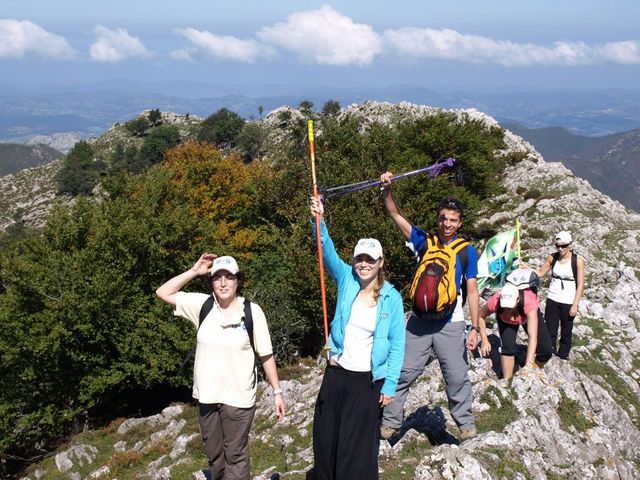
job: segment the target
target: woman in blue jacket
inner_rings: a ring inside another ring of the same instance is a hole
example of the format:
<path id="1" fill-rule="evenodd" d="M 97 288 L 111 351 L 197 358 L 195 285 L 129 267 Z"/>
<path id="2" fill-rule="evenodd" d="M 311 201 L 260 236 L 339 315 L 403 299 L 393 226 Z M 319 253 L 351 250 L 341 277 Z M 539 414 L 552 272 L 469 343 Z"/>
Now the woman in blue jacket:
<path id="1" fill-rule="evenodd" d="M 405 340 L 405 326 L 402 299 L 398 291 L 384 279 L 384 261 L 382 247 L 377 239 L 362 239 L 355 245 L 352 264 L 340 260 L 323 219 L 320 223 L 324 266 L 336 283 L 338 293 L 335 315 L 331 323 L 329 338 L 330 357 L 315 407 L 313 433 L 314 459 L 314 478 L 318 480 L 377 479 L 379 436 L 382 408 L 393 401 L 403 361 Z M 323 205 L 319 200 L 311 199 L 311 212 L 323 216 Z"/>

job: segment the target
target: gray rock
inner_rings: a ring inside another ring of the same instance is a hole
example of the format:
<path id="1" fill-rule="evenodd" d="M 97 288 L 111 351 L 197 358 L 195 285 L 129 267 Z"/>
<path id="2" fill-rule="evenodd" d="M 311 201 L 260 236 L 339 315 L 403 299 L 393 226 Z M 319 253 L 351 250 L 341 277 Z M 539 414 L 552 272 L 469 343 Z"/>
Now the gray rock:
<path id="1" fill-rule="evenodd" d="M 55 457 L 55 462 L 56 466 L 61 473 L 64 473 L 70 470 L 74 465 L 74 461 L 77 461 L 80 466 L 92 463 L 98 453 L 98 449 L 90 445 L 82 444 L 75 445 L 62 452 L 58 453 Z"/>

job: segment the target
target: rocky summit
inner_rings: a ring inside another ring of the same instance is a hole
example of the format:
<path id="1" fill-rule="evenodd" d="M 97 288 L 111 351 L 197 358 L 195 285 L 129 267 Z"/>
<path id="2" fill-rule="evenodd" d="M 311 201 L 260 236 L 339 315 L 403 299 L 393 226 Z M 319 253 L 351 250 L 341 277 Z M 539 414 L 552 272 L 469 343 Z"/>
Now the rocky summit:
<path id="1" fill-rule="evenodd" d="M 587 260 L 586 287 L 575 322 L 573 351 L 568 362 L 554 357 L 544 368 L 521 367 L 510 382 L 498 378 L 499 359 L 475 357 L 469 359 L 478 437 L 460 443 L 459 433 L 448 413 L 442 378 L 437 361 L 431 363 L 410 391 L 400 434 L 380 443 L 381 479 L 411 478 L 420 480 L 469 479 L 640 479 L 640 217 L 598 191 L 558 163 L 547 163 L 527 141 L 507 132 L 507 153 L 519 153 L 523 159 L 507 168 L 504 181 L 507 193 L 497 197 L 478 226 L 504 230 L 519 219 L 522 225 L 522 258 L 531 265 L 540 265 L 553 248 L 553 236 L 559 229 L 572 231 L 576 251 Z M 31 468 L 24 480 L 52 478 L 151 478 L 202 478 L 205 465 L 193 406 L 175 405 L 152 417 L 117 421 L 101 435 L 84 435 L 75 439 L 55 457 Z M 289 411 L 283 423 L 275 424 L 270 391 L 263 385 L 251 435 L 254 478 L 303 479 L 313 464 L 311 440 L 314 402 L 322 379 L 322 365 L 309 361 L 290 375 L 284 369 L 282 386 Z M 360 115 L 382 122 L 403 115 L 423 115 L 438 109 L 408 104 L 395 105 L 370 102 L 345 108 L 340 115 Z M 457 111 L 497 126 L 493 119 L 477 111 Z M 497 330 L 490 338 L 497 342 Z"/>

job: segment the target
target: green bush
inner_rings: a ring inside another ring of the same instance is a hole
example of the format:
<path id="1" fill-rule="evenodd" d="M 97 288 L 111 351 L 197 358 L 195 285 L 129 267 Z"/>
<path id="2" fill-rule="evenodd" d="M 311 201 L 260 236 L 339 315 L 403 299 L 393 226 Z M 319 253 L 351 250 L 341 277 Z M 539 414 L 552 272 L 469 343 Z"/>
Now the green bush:
<path id="1" fill-rule="evenodd" d="M 242 117 L 226 108 L 222 108 L 215 113 L 206 118 L 202 123 L 200 131 L 197 138 L 200 141 L 205 141 L 222 148 L 230 148 L 236 145 L 238 136 L 243 129 L 245 122 Z"/>
<path id="2" fill-rule="evenodd" d="M 263 148 L 266 137 L 266 132 L 264 127 L 261 123 L 254 122 L 250 123 L 246 123 L 237 138 L 237 146 L 242 152 L 245 162 L 249 162 L 259 157 L 264 153 Z"/>
<path id="3" fill-rule="evenodd" d="M 337 115 L 340 111 L 341 107 L 339 102 L 334 100 L 328 100 L 323 106 L 322 111 L 322 115 L 327 116 L 333 116 Z"/>
<path id="4" fill-rule="evenodd" d="M 529 190 L 524 194 L 524 198 L 527 199 L 536 199 L 541 198 L 542 194 L 540 190 L 536 188 L 534 188 Z"/>
<path id="5" fill-rule="evenodd" d="M 56 176 L 56 181 L 58 188 L 58 194 L 68 193 L 74 195 L 90 193 L 97 183 L 100 172 L 103 168 L 103 163 L 94 158 L 94 151 L 92 145 L 83 140 L 76 143 L 72 149 L 63 160 L 63 166 Z"/>
<path id="6" fill-rule="evenodd" d="M 151 109 L 148 115 L 148 119 L 151 125 L 156 126 L 160 125 L 162 122 L 162 117 L 161 113 L 159 109 Z"/>
<path id="7" fill-rule="evenodd" d="M 151 126 L 148 118 L 142 117 L 138 117 L 125 123 L 125 127 L 128 132 L 133 136 L 142 137 L 146 135 L 148 130 Z"/>
<path id="8" fill-rule="evenodd" d="M 173 125 L 164 125 L 153 128 L 142 144 L 133 164 L 130 165 L 129 170 L 135 173 L 142 172 L 150 166 L 158 163 L 162 160 L 165 151 L 179 144 L 181 139 L 178 128 Z"/>

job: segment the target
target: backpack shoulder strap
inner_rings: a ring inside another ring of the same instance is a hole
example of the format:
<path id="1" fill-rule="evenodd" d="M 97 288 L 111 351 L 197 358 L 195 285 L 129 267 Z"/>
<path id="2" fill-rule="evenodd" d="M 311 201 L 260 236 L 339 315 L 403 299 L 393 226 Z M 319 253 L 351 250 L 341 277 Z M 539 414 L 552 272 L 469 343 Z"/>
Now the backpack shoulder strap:
<path id="1" fill-rule="evenodd" d="M 199 313 L 199 320 L 198 329 L 199 329 L 207 315 L 209 314 L 213 307 L 215 302 L 215 298 L 211 294 L 203 304 Z"/>
<path id="2" fill-rule="evenodd" d="M 244 299 L 244 322 L 249 338 L 252 349 L 257 357 L 257 353 L 255 347 L 253 333 L 253 320 L 251 308 L 251 303 L 248 299 Z"/>
<path id="3" fill-rule="evenodd" d="M 199 323 L 197 329 L 198 331 L 204 320 L 212 309 L 215 302 L 215 298 L 211 294 L 203 304 L 200 310 L 199 315 Z M 184 367 L 188 361 L 192 358 L 196 351 L 196 347 L 194 346 L 187 355 L 186 355 L 178 369 L 178 375 L 181 374 Z"/>
<path id="4" fill-rule="evenodd" d="M 466 305 L 467 295 L 466 275 L 466 271 L 468 264 L 468 256 L 467 247 L 468 243 L 465 243 L 464 247 L 459 250 L 456 257 L 456 261 L 459 261 L 460 263 L 462 275 L 461 282 L 462 302 L 462 306 Z"/>
<path id="5" fill-rule="evenodd" d="M 572 252 L 571 262 L 571 266 L 574 280 L 577 286 L 577 254 L 574 252 Z"/>
<path id="6" fill-rule="evenodd" d="M 465 241 L 465 243 L 462 247 L 458 249 L 457 254 L 457 260 L 460 261 L 461 269 L 463 275 L 464 277 L 468 264 L 468 257 L 467 246 L 471 244 Z"/>

